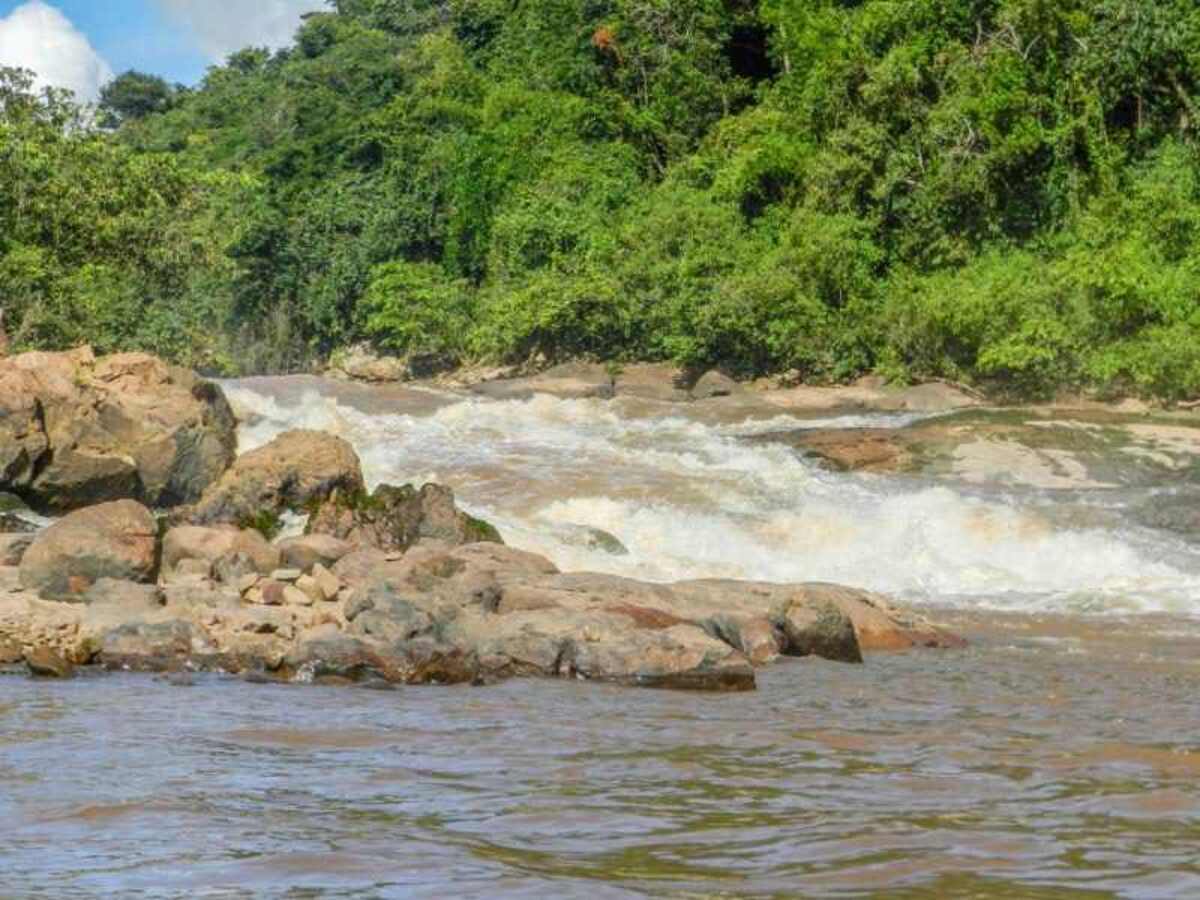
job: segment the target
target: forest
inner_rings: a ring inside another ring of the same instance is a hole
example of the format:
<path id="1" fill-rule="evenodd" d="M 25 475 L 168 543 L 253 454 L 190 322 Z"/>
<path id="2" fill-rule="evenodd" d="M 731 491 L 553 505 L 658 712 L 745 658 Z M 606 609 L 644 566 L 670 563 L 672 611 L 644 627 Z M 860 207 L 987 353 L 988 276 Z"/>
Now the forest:
<path id="1" fill-rule="evenodd" d="M 63 92 L 34 90 L 31 72 L 0 69 L 0 301 L 11 343 L 23 348 L 145 349 L 216 375 L 311 370 L 345 347 L 365 341 L 390 354 L 433 354 L 452 361 L 671 360 L 689 368 L 720 367 L 733 376 L 781 375 L 820 384 L 876 373 L 896 382 L 941 376 L 997 393 L 1036 397 L 1067 390 L 1175 401 L 1200 396 L 1200 4 L 1183 0 L 334 0 L 306 18 L 287 49 L 243 48 L 189 87 L 134 70 L 108 83 L 96 108 L 82 108 Z"/>

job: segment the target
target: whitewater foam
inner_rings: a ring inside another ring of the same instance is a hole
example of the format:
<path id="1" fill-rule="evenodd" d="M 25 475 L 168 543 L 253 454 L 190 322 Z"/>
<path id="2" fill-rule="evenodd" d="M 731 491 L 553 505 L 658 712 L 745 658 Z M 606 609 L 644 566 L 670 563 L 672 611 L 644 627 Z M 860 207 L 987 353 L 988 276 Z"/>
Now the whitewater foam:
<path id="1" fill-rule="evenodd" d="M 521 402 L 450 397 L 436 410 L 366 412 L 318 390 L 305 391 L 297 403 L 282 403 L 261 378 L 252 387 L 233 381 L 225 386 L 245 422 L 240 431 L 241 450 L 259 446 L 286 429 L 302 427 L 329 431 L 350 440 L 360 454 L 369 484 L 438 481 L 452 485 L 464 507 L 495 522 L 511 544 L 545 554 L 566 570 L 584 569 L 662 581 L 701 577 L 727 577 L 774 581 L 828 580 L 894 593 L 908 600 L 1024 609 L 1132 612 L 1200 612 L 1200 562 L 1183 543 L 1130 526 L 1074 528 L 1055 522 L 1052 499 L 1038 492 L 975 494 L 930 481 L 824 472 L 780 444 L 746 442 L 745 435 L 800 426 L 788 416 L 767 422 L 709 425 L 679 415 L 627 418 L 603 400 L 560 400 L 542 395 Z M 597 527 L 616 536 L 630 553 L 617 556 L 570 537 L 577 526 Z M 894 424 L 913 417 L 841 416 L 805 427 Z"/>

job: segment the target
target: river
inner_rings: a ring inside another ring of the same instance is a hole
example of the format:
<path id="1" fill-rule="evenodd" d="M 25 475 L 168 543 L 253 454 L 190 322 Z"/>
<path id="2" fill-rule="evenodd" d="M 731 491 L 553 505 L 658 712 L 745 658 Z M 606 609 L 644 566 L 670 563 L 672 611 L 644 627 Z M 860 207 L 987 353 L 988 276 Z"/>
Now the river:
<path id="1" fill-rule="evenodd" d="M 932 613 L 973 640 L 967 651 L 871 657 L 862 668 L 798 659 L 763 670 L 754 695 L 705 696 L 533 680 L 485 688 L 407 688 L 391 691 L 247 684 L 230 678 L 86 677 L 65 683 L 0 681 L 0 897 L 789 897 L 793 896 L 986 897 L 1200 897 L 1200 557 L 1187 541 L 1136 524 L 1125 513 L 1141 486 L 1065 492 L 974 487 L 915 477 L 832 474 L 752 435 L 817 423 L 629 401 L 469 399 L 421 388 L 363 388 L 303 378 L 246 380 L 225 386 L 243 415 L 242 450 L 261 444 L 288 427 L 315 427 L 341 434 L 359 449 L 369 482 L 438 480 L 453 485 L 463 506 L 495 523 L 511 544 L 550 555 L 562 568 L 596 570 L 654 580 L 707 576 L 836 581 L 889 592 Z M 628 553 L 591 545 L 588 527 L 614 534 Z M 893 416 L 838 417 L 833 424 L 903 421 Z"/>

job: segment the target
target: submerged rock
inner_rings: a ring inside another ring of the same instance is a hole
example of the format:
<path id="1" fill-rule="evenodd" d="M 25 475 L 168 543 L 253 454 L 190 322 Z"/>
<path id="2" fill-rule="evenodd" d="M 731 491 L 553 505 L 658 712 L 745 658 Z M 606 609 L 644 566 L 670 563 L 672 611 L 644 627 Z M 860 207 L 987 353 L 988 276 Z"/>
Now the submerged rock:
<path id="1" fill-rule="evenodd" d="M 170 506 L 194 501 L 232 463 L 236 445 L 233 413 L 220 389 L 185 370 L 170 366 L 147 354 L 129 353 L 96 359 L 88 348 L 65 353 L 32 352 L 0 360 L 0 489 L 16 492 L 40 509 L 62 512 L 109 500 L 134 499 L 153 506 Z"/>

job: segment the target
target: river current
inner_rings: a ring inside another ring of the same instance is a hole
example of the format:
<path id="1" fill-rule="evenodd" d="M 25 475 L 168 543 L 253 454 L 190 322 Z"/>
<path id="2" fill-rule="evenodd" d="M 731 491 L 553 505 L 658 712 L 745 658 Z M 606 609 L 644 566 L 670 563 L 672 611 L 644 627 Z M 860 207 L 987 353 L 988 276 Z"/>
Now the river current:
<path id="1" fill-rule="evenodd" d="M 413 388 L 367 389 L 304 378 L 246 380 L 225 386 L 243 418 L 242 450 L 262 444 L 286 428 L 314 427 L 340 434 L 357 447 L 370 483 L 437 480 L 453 486 L 462 505 L 496 524 L 511 544 L 546 554 L 565 569 L 595 570 L 655 580 L 711 576 L 787 581 L 828 580 L 885 591 L 925 608 L 973 641 L 967 651 L 872 657 L 860 668 L 799 659 L 765 669 L 754 694 L 710 697 L 534 680 L 481 688 L 362 689 L 251 685 L 229 678 L 87 677 L 64 683 L 0 680 L 0 897 L 986 897 L 1196 897 L 1200 888 L 1200 557 L 1184 540 L 1135 524 L 1125 513 L 1141 488 L 1065 491 L 976 488 L 913 477 L 830 474 L 783 447 L 747 438 L 815 423 L 620 400 L 490 401 Z M 629 552 L 594 545 L 589 528 L 610 532 Z M 833 424 L 903 421 L 899 416 L 840 417 Z"/>

